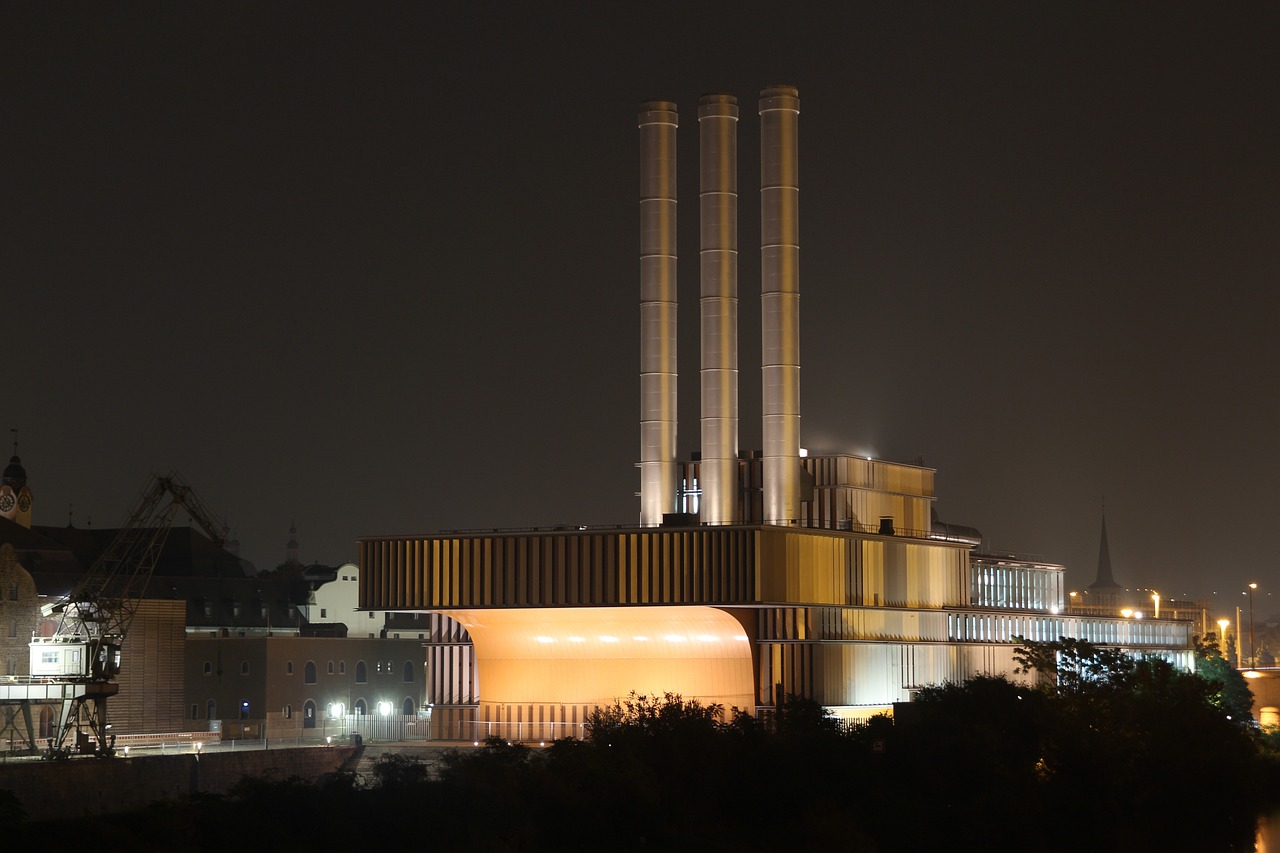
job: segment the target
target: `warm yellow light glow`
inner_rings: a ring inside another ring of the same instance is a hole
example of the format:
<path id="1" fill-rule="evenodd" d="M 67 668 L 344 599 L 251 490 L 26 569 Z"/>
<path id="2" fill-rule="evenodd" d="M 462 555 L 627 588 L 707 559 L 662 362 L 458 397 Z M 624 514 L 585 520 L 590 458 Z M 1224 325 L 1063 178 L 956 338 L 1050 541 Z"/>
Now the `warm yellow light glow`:
<path id="1" fill-rule="evenodd" d="M 1125 618 L 1130 618 L 1133 614 L 1133 609 L 1125 608 L 1120 611 L 1121 615 Z"/>
<path id="2" fill-rule="evenodd" d="M 1258 672 L 1254 670 L 1244 671 L 1243 676 L 1249 679 L 1254 679 L 1262 677 L 1262 673 Z"/>
<path id="3" fill-rule="evenodd" d="M 725 611 L 703 606 L 646 606 L 640 607 L 451 610 L 443 612 L 459 622 L 473 639 L 481 703 L 492 702 L 504 705 L 543 705 L 549 717 L 563 713 L 560 704 L 568 708 L 609 704 L 633 691 L 655 695 L 667 692 L 727 706 L 752 707 L 755 703 L 752 648 L 740 622 Z"/>

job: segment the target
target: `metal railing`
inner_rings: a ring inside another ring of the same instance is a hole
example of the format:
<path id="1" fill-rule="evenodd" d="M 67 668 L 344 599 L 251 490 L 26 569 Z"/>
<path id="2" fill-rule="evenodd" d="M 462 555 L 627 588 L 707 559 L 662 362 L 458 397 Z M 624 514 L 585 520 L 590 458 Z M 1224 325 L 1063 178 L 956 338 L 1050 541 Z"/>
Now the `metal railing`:
<path id="1" fill-rule="evenodd" d="M 480 743 L 491 737 L 498 737 L 516 742 L 544 742 L 567 738 L 582 740 L 585 736 L 585 723 L 560 722 L 480 721 L 462 721 L 457 721 L 457 740 Z"/>

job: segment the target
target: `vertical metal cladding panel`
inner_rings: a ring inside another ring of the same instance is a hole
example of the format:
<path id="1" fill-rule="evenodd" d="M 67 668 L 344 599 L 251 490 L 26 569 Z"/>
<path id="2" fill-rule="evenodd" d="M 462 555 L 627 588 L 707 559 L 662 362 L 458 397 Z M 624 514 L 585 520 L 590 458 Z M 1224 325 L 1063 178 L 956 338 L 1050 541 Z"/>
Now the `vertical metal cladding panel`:
<path id="1" fill-rule="evenodd" d="M 799 201 L 797 139 L 799 100 L 797 90 L 783 85 L 763 89 L 759 103 L 761 122 L 761 264 L 763 447 L 763 511 L 766 524 L 791 524 L 800 516 L 799 461 L 800 436 L 799 381 L 799 269 L 798 214 Z"/>
<path id="2" fill-rule="evenodd" d="M 407 606 L 407 590 L 408 586 L 407 569 L 408 562 L 407 560 L 408 540 L 398 540 L 392 543 L 390 558 L 390 567 L 392 582 L 392 588 L 390 597 L 386 604 L 387 608 L 403 608 Z"/>
<path id="3" fill-rule="evenodd" d="M 544 581 L 543 588 L 544 593 L 539 603 L 544 604 L 563 604 L 563 597 L 556 596 L 555 577 L 558 569 L 562 569 L 562 561 L 557 559 L 557 545 L 561 543 L 558 537 L 542 536 L 542 565 Z"/>
<path id="4" fill-rule="evenodd" d="M 665 101 L 649 101 L 641 105 L 639 124 L 641 139 L 640 231 L 641 318 L 641 524 L 660 525 L 664 513 L 676 511 L 677 471 L 676 459 L 677 391 L 676 325 L 677 321 L 676 178 L 676 104 Z"/>
<path id="5" fill-rule="evenodd" d="M 652 533 L 642 533 L 637 535 L 639 545 L 635 570 L 638 578 L 637 603 L 651 603 L 651 585 L 650 581 L 651 567 Z"/>
<path id="6" fill-rule="evenodd" d="M 566 596 L 563 601 L 569 605 L 581 604 L 580 549 L 581 536 L 566 537 L 563 544 L 565 567 L 565 576 Z"/>
<path id="7" fill-rule="evenodd" d="M 733 522 L 736 517 L 738 422 L 737 150 L 736 143 L 738 108 L 735 97 L 723 94 L 704 94 L 699 105 L 700 143 L 701 285 L 701 478 L 700 516 L 705 523 L 718 524 Z"/>

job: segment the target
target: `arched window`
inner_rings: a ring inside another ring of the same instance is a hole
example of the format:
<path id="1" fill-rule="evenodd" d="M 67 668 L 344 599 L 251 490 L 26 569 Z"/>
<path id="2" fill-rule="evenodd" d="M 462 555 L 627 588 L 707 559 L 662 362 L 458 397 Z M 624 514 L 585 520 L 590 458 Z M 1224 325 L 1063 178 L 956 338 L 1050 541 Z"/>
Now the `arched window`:
<path id="1" fill-rule="evenodd" d="M 359 684 L 367 683 L 367 667 L 364 661 L 359 661 L 356 663 L 355 676 L 355 682 Z"/>
<path id="2" fill-rule="evenodd" d="M 286 674 L 290 676 L 294 674 L 294 669 L 292 661 L 286 661 Z"/>
<path id="3" fill-rule="evenodd" d="M 241 672 L 242 676 L 247 676 L 250 670 L 248 661 L 242 661 L 241 668 Z"/>
<path id="4" fill-rule="evenodd" d="M 317 681 L 317 671 L 316 664 L 312 661 L 308 661 L 304 666 L 304 684 L 315 684 Z"/>
<path id="5" fill-rule="evenodd" d="M 403 716 L 414 716 L 416 707 L 414 700 L 410 697 L 406 697 L 403 701 L 402 710 Z"/>
<path id="6" fill-rule="evenodd" d="M 345 661 L 339 661 L 338 670 L 340 675 L 346 675 L 346 670 Z"/>
<path id="7" fill-rule="evenodd" d="M 358 698 L 354 704 L 353 713 L 358 716 L 364 716 L 367 712 L 367 706 L 365 700 L 362 698 Z"/>
<path id="8" fill-rule="evenodd" d="M 403 668 L 403 681 L 406 683 L 412 683 L 415 679 L 414 673 L 415 669 L 414 665 L 412 661 L 405 661 Z"/>
<path id="9" fill-rule="evenodd" d="M 314 728 L 316 725 L 316 703 L 308 698 L 304 704 L 304 719 L 303 724 L 304 728 Z"/>
<path id="10" fill-rule="evenodd" d="M 334 663 L 331 659 L 327 664 L 327 675 L 333 675 L 335 670 Z"/>
<path id="11" fill-rule="evenodd" d="M 203 674 L 207 676 L 212 674 L 212 665 L 210 661 L 205 661 L 203 668 Z"/>
<path id="12" fill-rule="evenodd" d="M 286 719 L 292 719 L 292 704 L 285 706 L 283 710 L 283 717 Z"/>

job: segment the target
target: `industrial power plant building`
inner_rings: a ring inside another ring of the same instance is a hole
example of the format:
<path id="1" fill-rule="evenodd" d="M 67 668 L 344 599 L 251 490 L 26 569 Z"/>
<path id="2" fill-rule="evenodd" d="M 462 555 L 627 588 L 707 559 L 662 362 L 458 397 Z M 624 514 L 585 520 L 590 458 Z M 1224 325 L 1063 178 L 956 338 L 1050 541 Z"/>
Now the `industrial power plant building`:
<path id="1" fill-rule="evenodd" d="M 640 515 L 634 527 L 475 532 L 361 538 L 359 600 L 362 609 L 432 614 L 427 657 L 427 690 L 437 736 L 498 734 L 535 739 L 575 734 L 592 709 L 635 693 L 673 694 L 766 714 L 789 694 L 812 698 L 842 718 L 860 719 L 911 699 L 914 689 L 986 673 L 1012 673 L 1014 637 L 1048 641 L 1067 636 L 1163 656 L 1189 669 L 1192 625 L 1184 621 L 1076 615 L 1065 612 L 1062 566 L 974 553 L 982 539 L 976 531 L 937 522 L 933 468 L 847 455 L 810 455 L 801 450 L 799 388 L 798 92 L 782 86 L 766 88 L 759 99 L 761 158 L 762 452 L 744 452 L 738 445 L 736 98 L 720 94 L 703 96 L 698 111 L 701 146 L 701 451 L 688 461 L 676 458 L 676 104 L 664 101 L 645 102 L 639 116 L 641 151 L 641 386 Z"/>

